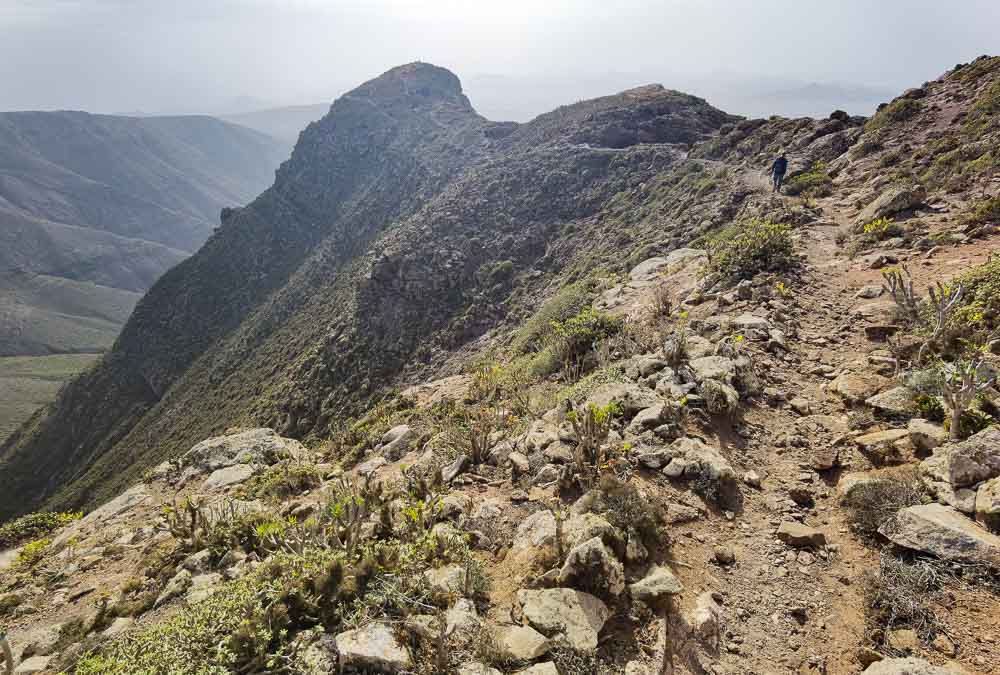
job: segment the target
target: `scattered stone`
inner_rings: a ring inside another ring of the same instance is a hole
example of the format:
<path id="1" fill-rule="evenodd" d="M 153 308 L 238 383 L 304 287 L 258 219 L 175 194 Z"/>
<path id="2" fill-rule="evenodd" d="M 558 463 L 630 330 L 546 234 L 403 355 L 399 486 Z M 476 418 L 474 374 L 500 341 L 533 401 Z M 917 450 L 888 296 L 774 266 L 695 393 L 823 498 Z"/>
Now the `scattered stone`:
<path id="1" fill-rule="evenodd" d="M 517 671 L 514 675 L 560 675 L 560 674 L 554 662 L 546 662 L 534 665 L 524 670 Z"/>
<path id="2" fill-rule="evenodd" d="M 908 422 L 907 429 L 911 442 L 915 448 L 925 451 L 930 451 L 948 442 L 948 432 L 944 430 L 942 426 L 920 418 L 915 418 Z"/>
<path id="3" fill-rule="evenodd" d="M 879 297 L 883 294 L 884 290 L 883 286 L 868 285 L 870 286 L 865 286 L 858 290 L 854 297 L 861 299 L 873 299 Z"/>
<path id="4" fill-rule="evenodd" d="M 648 603 L 656 600 L 666 595 L 675 595 L 683 592 L 683 586 L 669 568 L 658 566 L 654 566 L 642 580 L 629 586 L 629 590 L 633 599 Z"/>
<path id="5" fill-rule="evenodd" d="M 158 607 L 168 601 L 185 593 L 189 586 L 191 585 L 192 577 L 191 573 L 186 570 L 182 569 L 169 581 L 155 602 L 154 607 Z"/>
<path id="6" fill-rule="evenodd" d="M 1000 475 L 1000 428 L 990 427 L 962 441 L 941 447 L 935 450 L 934 455 L 921 463 L 921 471 L 936 481 L 949 483 L 955 487 L 967 487 Z"/>
<path id="7" fill-rule="evenodd" d="M 503 673 L 496 669 L 480 663 L 475 662 L 464 664 L 458 668 L 457 675 L 503 675 Z M 328 671 L 332 673 L 336 671 Z"/>
<path id="8" fill-rule="evenodd" d="M 927 197 L 927 191 L 923 186 L 916 184 L 911 186 L 894 186 L 889 188 L 861 211 L 855 222 L 857 226 L 861 227 L 879 218 L 891 216 L 898 213 L 915 208 L 921 205 Z"/>
<path id="9" fill-rule="evenodd" d="M 723 546 L 715 547 L 714 553 L 714 557 L 717 563 L 723 566 L 732 565 L 735 561 L 735 554 L 732 548 Z"/>
<path id="10" fill-rule="evenodd" d="M 786 544 L 797 548 L 818 547 L 825 545 L 826 541 L 825 535 L 821 531 L 793 521 L 786 521 L 781 523 L 778 529 L 777 534 L 778 539 Z"/>
<path id="11" fill-rule="evenodd" d="M 386 458 L 380 455 L 377 455 L 359 465 L 356 468 L 357 473 L 362 476 L 367 476 L 372 474 L 389 463 Z"/>
<path id="12" fill-rule="evenodd" d="M 560 632 L 564 633 L 567 640 L 573 648 L 584 651 L 592 651 L 596 648 L 598 635 L 604 624 L 610 616 L 610 612 L 605 604 L 592 595 L 571 589 L 558 588 L 541 590 L 520 590 L 517 595 L 524 616 L 530 624 L 543 633 L 550 635 Z"/>
<path id="13" fill-rule="evenodd" d="M 528 457 L 520 452 L 515 451 L 510 453 L 508 456 L 508 460 L 515 471 L 519 474 L 527 474 L 530 470 L 530 463 Z"/>
<path id="14" fill-rule="evenodd" d="M 802 397 L 795 397 L 790 400 L 789 404 L 794 411 L 803 416 L 811 415 L 812 410 L 810 401 Z"/>
<path id="15" fill-rule="evenodd" d="M 977 520 L 986 527 L 996 531 L 1000 531 L 1000 477 L 990 480 L 980 485 L 976 493 L 975 511 Z"/>
<path id="16" fill-rule="evenodd" d="M 609 383 L 600 386 L 587 398 L 586 403 L 601 407 L 617 402 L 621 406 L 625 417 L 630 418 L 642 410 L 653 406 L 660 402 L 654 391 L 634 383 Z"/>
<path id="17" fill-rule="evenodd" d="M 134 624 L 135 620 L 130 617 L 117 617 L 112 623 L 112 624 L 103 631 L 102 635 L 109 638 L 119 635 L 126 631 Z"/>
<path id="18" fill-rule="evenodd" d="M 397 460 L 405 455 L 409 452 L 411 444 L 416 438 L 416 434 L 409 425 L 402 424 L 389 429 L 382 437 L 379 445 L 376 450 L 391 461 Z"/>
<path id="19" fill-rule="evenodd" d="M 886 381 L 883 377 L 872 373 L 862 374 L 851 372 L 844 372 L 836 377 L 830 384 L 830 390 L 851 403 L 863 401 L 876 394 Z"/>
<path id="20" fill-rule="evenodd" d="M 613 597 L 619 596 L 625 589 L 624 571 L 621 563 L 599 537 L 593 537 L 570 550 L 559 576 L 559 584 L 583 589 L 599 591 Z"/>
<path id="21" fill-rule="evenodd" d="M 907 429 L 890 429 L 888 430 L 878 431 L 869 433 L 856 437 L 854 440 L 857 445 L 864 449 L 871 450 L 878 450 L 888 444 L 892 444 L 902 439 L 910 437 Z"/>
<path id="22" fill-rule="evenodd" d="M 392 629 L 384 623 L 372 623 L 358 629 L 346 631 L 336 635 L 335 642 L 340 658 L 340 666 L 357 670 L 369 669 L 394 672 L 412 667 L 412 659 L 406 647 L 399 642 Z"/>
<path id="23" fill-rule="evenodd" d="M 527 517 L 517 528 L 512 545 L 513 549 L 537 548 L 554 545 L 556 536 L 556 520 L 554 514 L 548 510 L 542 510 Z"/>
<path id="24" fill-rule="evenodd" d="M 203 485 L 203 489 L 207 491 L 216 490 L 244 482 L 256 473 L 254 467 L 246 464 L 239 464 L 215 470 L 206 480 Z"/>
<path id="25" fill-rule="evenodd" d="M 550 642 L 545 636 L 529 626 L 500 626 L 493 631 L 499 650 L 505 659 L 520 661 L 530 661 L 545 655 L 550 650 Z"/>
<path id="26" fill-rule="evenodd" d="M 910 416 L 918 411 L 911 392 L 907 387 L 897 386 L 868 398 L 865 402 L 869 406 L 885 414 L 896 416 Z"/>
<path id="27" fill-rule="evenodd" d="M 192 577 L 187 596 L 188 603 L 196 603 L 204 600 L 213 595 L 223 580 L 222 575 L 217 573 L 208 573 Z"/>
<path id="28" fill-rule="evenodd" d="M 15 668 L 13 672 L 14 675 L 28 675 L 45 672 L 48 668 L 49 663 L 53 657 L 51 656 L 32 656 L 24 661 Z"/>
<path id="29" fill-rule="evenodd" d="M 935 666 L 922 659 L 913 657 L 899 658 L 884 659 L 871 664 L 864 671 L 865 675 L 966 675 L 963 670 Z"/>
<path id="30" fill-rule="evenodd" d="M 751 470 L 744 474 L 743 480 L 747 485 L 756 489 L 761 489 L 762 483 L 760 475 L 754 470 Z"/>
<path id="31" fill-rule="evenodd" d="M 865 334 L 867 339 L 873 342 L 885 342 L 902 328 L 898 325 L 882 324 L 864 326 Z"/>
<path id="32" fill-rule="evenodd" d="M 919 637 L 913 629 L 899 629 L 890 631 L 889 630 L 887 643 L 891 648 L 907 654 L 917 652 L 919 649 L 920 641 Z"/>
<path id="33" fill-rule="evenodd" d="M 938 504 L 928 504 L 908 507 L 902 510 L 892 519 L 879 528 L 880 533 L 898 546 L 931 554 L 945 560 L 983 564 L 1000 569 L 1000 537 L 990 533 L 981 526 L 949 507 Z"/>

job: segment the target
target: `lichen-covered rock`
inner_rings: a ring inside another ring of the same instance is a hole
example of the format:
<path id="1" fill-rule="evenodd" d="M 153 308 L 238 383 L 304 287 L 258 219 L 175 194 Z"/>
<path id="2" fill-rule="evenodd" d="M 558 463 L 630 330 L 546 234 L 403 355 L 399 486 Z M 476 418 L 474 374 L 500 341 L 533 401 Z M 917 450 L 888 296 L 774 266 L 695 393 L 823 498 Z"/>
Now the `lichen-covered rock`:
<path id="1" fill-rule="evenodd" d="M 202 487 L 206 491 L 218 490 L 224 488 L 244 482 L 254 475 L 255 471 L 254 467 L 248 464 L 237 464 L 221 468 L 212 472 L 209 477 L 205 480 Z"/>
<path id="2" fill-rule="evenodd" d="M 967 487 L 1000 475 L 1000 428 L 990 427 L 962 441 L 937 448 L 932 456 L 921 463 L 921 471 L 933 480 L 950 483 L 954 487 Z"/>
<path id="3" fill-rule="evenodd" d="M 642 410 L 657 405 L 660 401 L 658 397 L 652 390 L 633 383 L 610 383 L 599 386 L 587 399 L 586 404 L 592 404 L 598 407 L 603 407 L 615 402 L 620 405 L 623 413 L 627 418 L 631 418 Z"/>
<path id="4" fill-rule="evenodd" d="M 623 565 L 599 537 L 594 537 L 571 549 L 560 572 L 559 579 L 560 584 L 617 597 L 624 591 L 625 586 Z"/>
<path id="5" fill-rule="evenodd" d="M 518 526 L 513 539 L 512 546 L 513 550 L 544 547 L 554 545 L 556 538 L 556 530 L 557 524 L 554 514 L 548 510 L 543 510 L 530 515 Z"/>
<path id="6" fill-rule="evenodd" d="M 493 630 L 493 635 L 496 641 L 498 650 L 505 659 L 517 661 L 530 661 L 545 655 L 550 650 L 550 642 L 545 636 L 529 626 L 499 626 Z"/>
<path id="7" fill-rule="evenodd" d="M 871 664 L 864 671 L 864 675 L 967 675 L 963 670 L 946 666 L 935 666 L 923 659 L 914 657 L 894 658 L 881 660 Z"/>
<path id="8" fill-rule="evenodd" d="M 383 672 L 394 673 L 412 667 L 412 659 L 408 650 L 397 638 L 390 626 L 383 623 L 372 623 L 358 629 L 346 631 L 336 635 L 335 642 L 342 667 L 358 669 L 371 669 Z"/>
<path id="9" fill-rule="evenodd" d="M 1000 477 L 990 480 L 980 485 L 976 493 L 975 511 L 977 520 L 992 530 L 1000 531 Z"/>
<path id="10" fill-rule="evenodd" d="M 572 589 L 558 588 L 541 590 L 522 590 L 518 592 L 517 597 L 524 616 L 529 623 L 544 634 L 551 636 L 562 632 L 571 646 L 582 651 L 591 651 L 596 648 L 599 633 L 610 616 L 610 612 L 604 603 L 592 595 Z"/>
<path id="11" fill-rule="evenodd" d="M 647 575 L 641 580 L 629 586 L 629 591 L 633 599 L 649 603 L 654 602 L 665 596 L 683 593 L 683 585 L 667 567 L 653 566 Z"/>
<path id="12" fill-rule="evenodd" d="M 267 428 L 258 428 L 234 434 L 210 438 L 197 444 L 181 457 L 180 463 L 181 467 L 190 467 L 205 473 L 237 464 L 272 464 L 282 459 L 302 457 L 308 453 L 299 441 L 280 436 L 274 430 Z"/>
<path id="13" fill-rule="evenodd" d="M 1000 536 L 993 534 L 952 508 L 939 504 L 908 506 L 879 528 L 880 533 L 898 546 L 928 553 L 942 559 L 986 565 L 1000 569 Z"/>
<path id="14" fill-rule="evenodd" d="M 379 446 L 375 449 L 391 461 L 397 460 L 405 455 L 409 451 L 412 444 L 416 439 L 416 434 L 409 425 L 401 424 L 390 429 L 381 437 Z"/>
<path id="15" fill-rule="evenodd" d="M 916 184 L 911 186 L 895 186 L 889 188 L 861 211 L 856 220 L 856 225 L 860 227 L 876 219 L 893 215 L 920 206 L 927 197 L 927 191 L 923 186 Z"/>

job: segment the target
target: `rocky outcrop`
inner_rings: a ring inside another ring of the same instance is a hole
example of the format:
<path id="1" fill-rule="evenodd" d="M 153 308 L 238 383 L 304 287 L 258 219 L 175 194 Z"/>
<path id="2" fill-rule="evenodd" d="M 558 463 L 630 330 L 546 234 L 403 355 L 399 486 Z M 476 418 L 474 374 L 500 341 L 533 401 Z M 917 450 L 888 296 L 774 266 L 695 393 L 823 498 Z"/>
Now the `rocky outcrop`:
<path id="1" fill-rule="evenodd" d="M 880 195 L 859 214 L 855 222 L 859 227 L 879 218 L 891 216 L 901 212 L 913 209 L 923 204 L 927 197 L 927 190 L 921 185 L 900 187 L 891 187 Z"/>
<path id="2" fill-rule="evenodd" d="M 339 633 L 334 639 L 342 668 L 352 668 L 358 670 L 370 669 L 379 672 L 394 673 L 412 667 L 412 659 L 406 647 L 400 643 L 390 626 L 382 623 L 373 623 L 358 629 Z"/>
<path id="3" fill-rule="evenodd" d="M 920 658 L 909 657 L 907 658 L 895 658 L 885 659 L 872 664 L 863 671 L 867 675 L 967 675 L 963 669 L 941 666 L 935 666 Z"/>
<path id="4" fill-rule="evenodd" d="M 568 643 L 575 649 L 587 651 L 596 649 L 598 636 L 605 623 L 610 616 L 610 611 L 602 601 L 587 593 L 565 588 L 543 590 L 522 590 L 518 592 L 517 598 L 524 616 L 530 624 L 543 633 L 551 636 L 557 633 L 563 633 Z"/>
<path id="5" fill-rule="evenodd" d="M 905 508 L 878 530 L 881 534 L 897 545 L 930 554 L 943 559 L 985 565 L 1000 569 L 1000 537 L 990 533 L 970 519 L 950 507 L 939 504 L 928 504 Z"/>

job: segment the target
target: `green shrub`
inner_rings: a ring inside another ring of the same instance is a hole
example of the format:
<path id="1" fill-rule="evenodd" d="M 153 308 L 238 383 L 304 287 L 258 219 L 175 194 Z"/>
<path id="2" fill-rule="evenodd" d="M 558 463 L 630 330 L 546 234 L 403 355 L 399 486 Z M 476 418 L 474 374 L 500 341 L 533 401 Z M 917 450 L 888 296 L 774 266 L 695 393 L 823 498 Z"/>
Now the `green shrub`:
<path id="1" fill-rule="evenodd" d="M 24 545 L 15 561 L 14 566 L 19 569 L 32 569 L 44 558 L 51 542 L 49 538 L 42 538 L 30 542 Z"/>
<path id="2" fill-rule="evenodd" d="M 586 308 L 577 314 L 563 321 L 553 321 L 551 325 L 550 346 L 557 361 L 565 365 L 576 364 L 592 350 L 598 341 L 620 332 L 623 320 L 590 308 Z"/>
<path id="3" fill-rule="evenodd" d="M 820 197 L 827 196 L 832 193 L 832 179 L 827 171 L 825 163 L 817 161 L 808 172 L 797 175 L 789 180 L 785 187 L 785 193 L 791 195 L 802 195 L 806 197 Z"/>
<path id="4" fill-rule="evenodd" d="M 963 218 L 964 222 L 970 224 L 980 224 L 989 223 L 1000 224 L 1000 197 L 996 197 L 977 202 L 967 214 Z"/>
<path id="5" fill-rule="evenodd" d="M 265 471 L 250 478 L 240 490 L 241 497 L 245 499 L 266 499 L 274 501 L 281 501 L 320 486 L 322 479 L 314 464 L 296 462 L 292 461 L 280 463 L 269 468 Z"/>
<path id="6" fill-rule="evenodd" d="M 902 236 L 903 232 L 902 227 L 889 218 L 883 217 L 874 220 L 862 226 L 862 234 L 868 239 L 874 241 L 883 241 L 895 237 Z"/>
<path id="7" fill-rule="evenodd" d="M 515 337 L 511 346 L 515 353 L 537 352 L 544 348 L 546 342 L 551 334 L 553 323 L 563 322 L 578 314 L 591 304 L 591 290 L 588 283 L 578 282 L 563 287 L 555 295 L 544 302 L 539 308 L 524 324 Z"/>
<path id="8" fill-rule="evenodd" d="M 76 512 L 53 513 L 43 512 L 25 515 L 15 520 L 6 523 L 0 526 L 0 549 L 12 548 L 26 541 L 51 533 L 57 529 L 82 517 L 82 513 Z"/>
<path id="9" fill-rule="evenodd" d="M 986 89 L 975 102 L 971 108 L 964 124 L 964 129 L 968 134 L 978 135 L 998 125 L 998 115 L 1000 115 L 1000 79 Z"/>
<path id="10" fill-rule="evenodd" d="M 906 628 L 914 630 L 923 641 L 930 642 L 939 625 L 933 608 L 943 581 L 940 571 L 931 561 L 924 560 L 906 561 L 882 553 L 878 572 L 866 572 L 863 582 L 863 591 L 865 603 L 866 632 L 869 641 L 882 650 L 888 650 L 888 633 L 893 630 Z"/>
<path id="11" fill-rule="evenodd" d="M 907 121 L 917 115 L 922 110 L 922 105 L 918 100 L 907 98 L 901 98 L 891 103 L 875 114 L 868 122 L 866 126 L 867 129 L 882 129 L 895 123 Z"/>
<path id="12" fill-rule="evenodd" d="M 709 256 L 708 271 L 717 273 L 729 281 L 749 279 L 762 272 L 785 272 L 798 265 L 789 226 L 760 219 L 754 219 L 748 222 L 734 224 L 717 233 L 707 241 Z"/>

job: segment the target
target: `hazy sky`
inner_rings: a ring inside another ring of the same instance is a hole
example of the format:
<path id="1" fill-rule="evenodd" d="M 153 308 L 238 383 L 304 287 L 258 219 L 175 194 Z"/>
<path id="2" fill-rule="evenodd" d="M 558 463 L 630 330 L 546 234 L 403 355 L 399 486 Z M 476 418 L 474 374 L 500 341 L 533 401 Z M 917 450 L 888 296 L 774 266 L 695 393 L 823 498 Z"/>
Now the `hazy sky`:
<path id="1" fill-rule="evenodd" d="M 640 77 L 690 89 L 700 81 L 780 80 L 874 85 L 895 90 L 916 85 L 982 53 L 1000 52 L 1000 0 L 427 0 L 41 0 L 0 0 L 0 110 L 71 108 L 98 111 L 222 111 L 325 101 L 397 64 L 423 59 L 452 69 L 465 81 L 473 103 L 496 76 L 515 81 L 552 82 L 555 90 L 589 96 L 600 83 L 628 83 Z"/>

